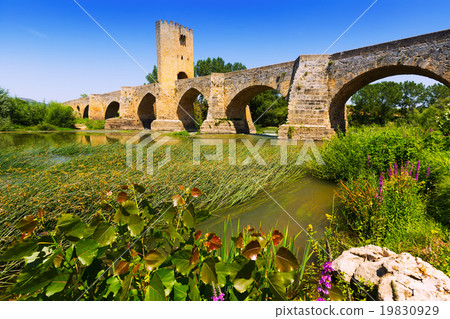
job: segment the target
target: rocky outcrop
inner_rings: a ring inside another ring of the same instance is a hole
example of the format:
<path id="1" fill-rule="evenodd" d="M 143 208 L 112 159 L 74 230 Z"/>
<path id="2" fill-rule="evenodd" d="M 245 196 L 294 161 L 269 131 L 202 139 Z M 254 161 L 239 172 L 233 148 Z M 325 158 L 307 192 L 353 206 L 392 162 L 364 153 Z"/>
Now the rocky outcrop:
<path id="1" fill-rule="evenodd" d="M 445 300 L 450 301 L 450 278 L 423 260 L 408 253 L 397 254 L 387 249 L 372 245 L 355 248 L 345 251 L 333 262 L 333 269 L 341 273 L 346 281 L 350 282 L 352 279 L 361 283 L 371 283 L 376 287 L 378 300 L 389 301 L 416 301 Z"/>

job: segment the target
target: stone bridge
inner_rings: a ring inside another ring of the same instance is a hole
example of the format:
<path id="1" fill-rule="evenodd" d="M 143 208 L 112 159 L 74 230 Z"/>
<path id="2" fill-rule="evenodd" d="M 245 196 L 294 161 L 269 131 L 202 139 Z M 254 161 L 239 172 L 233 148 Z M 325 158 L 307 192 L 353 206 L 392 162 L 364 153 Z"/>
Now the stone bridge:
<path id="1" fill-rule="evenodd" d="M 132 87 L 122 87 L 120 91 L 103 94 L 92 94 L 87 98 L 65 102 L 82 116 L 94 119 L 106 119 L 106 129 L 139 129 L 146 128 L 159 131 L 195 130 L 199 127 L 202 133 L 255 133 L 248 105 L 253 97 L 268 89 L 277 90 L 288 102 L 288 113 L 287 122 L 279 128 L 279 137 L 283 138 L 314 139 L 319 140 L 329 137 L 339 130 L 346 131 L 346 114 L 345 103 L 356 92 L 369 83 L 390 76 L 404 74 L 412 74 L 424 76 L 435 79 L 450 88 L 450 29 L 446 30 L 329 55 L 301 55 L 294 61 L 251 69 L 227 73 L 214 73 L 208 76 L 182 78 L 169 82 Z M 208 111 L 206 120 L 202 123 L 194 123 L 194 103 L 200 93 L 208 101 Z"/>

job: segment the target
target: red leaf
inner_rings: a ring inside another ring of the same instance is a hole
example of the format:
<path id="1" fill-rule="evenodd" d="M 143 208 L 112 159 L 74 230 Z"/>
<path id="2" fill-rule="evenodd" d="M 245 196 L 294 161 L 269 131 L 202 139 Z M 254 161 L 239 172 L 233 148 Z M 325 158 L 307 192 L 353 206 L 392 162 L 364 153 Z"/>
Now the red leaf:
<path id="1" fill-rule="evenodd" d="M 185 188 L 184 186 L 180 185 L 178 185 L 179 190 L 183 191 Z"/>
<path id="2" fill-rule="evenodd" d="M 121 275 L 127 272 L 128 272 L 129 268 L 129 263 L 123 260 L 119 262 L 115 269 L 114 275 L 115 274 L 117 276 Z"/>
<path id="3" fill-rule="evenodd" d="M 260 232 L 262 235 L 263 236 L 265 236 L 265 234 L 262 230 L 262 229 L 261 225 L 259 228 Z"/>
<path id="4" fill-rule="evenodd" d="M 236 248 L 241 248 L 241 250 L 244 246 L 243 245 L 243 236 L 242 231 L 240 234 L 239 232 L 239 236 L 236 239 L 234 243 Z"/>
<path id="5" fill-rule="evenodd" d="M 278 246 L 282 240 L 283 240 L 284 236 L 280 231 L 276 230 L 274 230 L 272 234 L 272 239 L 275 246 Z"/>
<path id="6" fill-rule="evenodd" d="M 208 248 L 207 251 L 209 252 L 213 250 L 217 250 L 218 248 L 222 247 L 222 243 L 220 238 L 216 235 L 214 233 L 210 233 L 208 237 L 208 241 L 204 243 L 206 244 L 204 245 Z"/>
<path id="7" fill-rule="evenodd" d="M 200 237 L 202 233 L 202 231 L 201 230 L 197 230 L 199 231 L 195 232 L 194 236 L 195 240 L 198 240 Z"/>
<path id="8" fill-rule="evenodd" d="M 39 208 L 38 213 L 38 218 L 43 218 L 44 214 L 44 209 L 43 208 Z"/>
<path id="9" fill-rule="evenodd" d="M 185 204 L 185 200 L 179 195 L 177 194 L 172 196 L 173 204 L 175 206 L 181 206 Z"/>
<path id="10" fill-rule="evenodd" d="M 259 253 L 261 249 L 261 247 L 258 241 L 256 240 L 252 240 L 254 241 L 249 242 L 243 249 L 241 254 L 246 258 L 252 260 L 256 260 Z"/>
<path id="11" fill-rule="evenodd" d="M 191 252 L 190 261 L 190 265 L 194 264 L 198 261 L 199 257 L 199 251 L 197 246 L 194 246 Z"/>
<path id="12" fill-rule="evenodd" d="M 121 186 L 121 189 L 125 190 L 129 190 L 127 189 L 129 188 L 128 185 L 125 185 Z"/>
<path id="13" fill-rule="evenodd" d="M 117 201 L 120 203 L 124 203 L 127 199 L 128 200 L 129 197 L 128 197 L 127 193 L 123 192 L 120 192 L 118 195 Z"/>
<path id="14" fill-rule="evenodd" d="M 139 271 L 141 264 L 140 263 L 136 265 L 135 265 L 132 271 L 133 273 L 134 274 L 135 274 Z"/>
<path id="15" fill-rule="evenodd" d="M 200 196 L 202 194 L 201 190 L 195 187 L 191 190 L 191 195 L 195 198 Z"/>

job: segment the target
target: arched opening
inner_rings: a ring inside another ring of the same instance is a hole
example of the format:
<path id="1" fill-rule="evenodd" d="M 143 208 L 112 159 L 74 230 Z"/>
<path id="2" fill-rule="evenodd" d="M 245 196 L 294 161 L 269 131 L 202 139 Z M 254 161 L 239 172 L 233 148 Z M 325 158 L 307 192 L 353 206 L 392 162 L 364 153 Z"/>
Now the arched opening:
<path id="1" fill-rule="evenodd" d="M 118 102 L 114 101 L 108 105 L 108 106 L 105 112 L 105 120 L 107 119 L 119 117 L 119 109 L 120 105 Z"/>
<path id="2" fill-rule="evenodd" d="M 184 79 L 188 78 L 187 74 L 184 72 L 179 72 L 177 76 L 177 78 L 178 80 L 183 79 Z"/>
<path id="3" fill-rule="evenodd" d="M 143 97 L 138 107 L 138 111 L 137 112 L 144 129 L 150 129 L 152 121 L 156 119 L 154 106 L 156 99 L 152 94 L 148 93 Z"/>
<path id="4" fill-rule="evenodd" d="M 89 118 L 89 105 L 87 105 L 84 110 L 83 113 L 83 118 Z"/>
<path id="5" fill-rule="evenodd" d="M 428 70 L 412 66 L 397 65 L 393 66 L 389 66 L 377 68 L 364 73 L 354 78 L 343 86 L 334 97 L 330 103 L 329 116 L 331 127 L 336 131 L 341 131 L 345 132 L 347 128 L 347 117 L 346 102 L 357 92 L 369 84 L 378 80 L 397 75 L 416 75 L 430 78 L 437 81 L 450 88 L 450 83 L 438 75 Z"/>
<path id="6" fill-rule="evenodd" d="M 263 85 L 256 85 L 247 88 L 239 92 L 231 101 L 227 107 L 226 112 L 226 116 L 233 124 L 237 133 L 251 134 L 258 133 L 273 135 L 277 135 L 278 127 L 286 122 L 287 116 L 288 102 L 278 91 L 271 87 Z"/>
<path id="7" fill-rule="evenodd" d="M 182 123 L 186 131 L 197 131 L 200 127 L 202 123 L 206 118 L 208 109 L 208 105 L 207 101 L 201 93 L 196 88 L 191 88 L 184 93 L 179 102 L 177 110 L 177 115 L 179 119 Z"/>
<path id="8" fill-rule="evenodd" d="M 81 107 L 77 106 L 77 111 L 80 112 L 80 108 Z"/>

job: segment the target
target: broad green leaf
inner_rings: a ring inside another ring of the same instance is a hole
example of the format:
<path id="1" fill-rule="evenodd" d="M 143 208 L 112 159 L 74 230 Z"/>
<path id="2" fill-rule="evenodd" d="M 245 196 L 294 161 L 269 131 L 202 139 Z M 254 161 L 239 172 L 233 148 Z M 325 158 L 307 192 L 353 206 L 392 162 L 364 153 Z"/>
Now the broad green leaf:
<path id="1" fill-rule="evenodd" d="M 128 218 L 128 229 L 130 230 L 131 234 L 131 236 L 135 237 L 139 236 L 142 232 L 145 226 L 145 222 L 137 215 L 130 215 Z"/>
<path id="2" fill-rule="evenodd" d="M 193 228 L 195 225 L 195 211 L 194 207 L 191 202 L 185 210 L 184 208 L 183 217 L 183 223 L 185 227 L 189 228 Z"/>
<path id="3" fill-rule="evenodd" d="M 22 294 L 23 295 L 33 293 L 43 288 L 51 283 L 58 275 L 55 269 L 52 269 L 48 271 L 41 274 L 37 277 L 31 278 L 31 280 L 24 280 L 20 282 L 13 287 L 14 292 L 18 294 Z"/>
<path id="4" fill-rule="evenodd" d="M 145 257 L 144 261 L 145 263 L 146 269 L 149 271 L 151 271 L 156 268 L 160 266 L 165 260 L 165 258 L 159 251 L 155 250 L 150 250 Z"/>
<path id="5" fill-rule="evenodd" d="M 198 284 L 195 279 L 189 278 L 189 291 L 188 296 L 191 301 L 201 301 L 200 292 L 198 286 Z"/>
<path id="6" fill-rule="evenodd" d="M 136 192 L 140 193 L 144 193 L 145 192 L 145 188 L 143 186 L 136 184 L 133 183 L 132 185 Z"/>
<path id="7" fill-rule="evenodd" d="M 104 222 L 101 222 L 97 227 L 92 237 L 92 239 L 98 242 L 100 246 L 100 247 L 109 245 L 113 243 L 115 241 L 116 237 L 116 233 L 114 227 L 108 223 Z"/>
<path id="8" fill-rule="evenodd" d="M 27 233 L 29 234 L 33 232 L 37 226 L 38 224 L 37 220 L 31 215 L 21 218 L 16 226 L 22 233 Z"/>
<path id="9" fill-rule="evenodd" d="M 78 217 L 71 214 L 62 214 L 58 221 L 56 226 L 69 240 L 74 241 L 83 238 L 84 232 L 86 228 L 86 224 Z"/>
<path id="10" fill-rule="evenodd" d="M 269 284 L 270 291 L 272 292 L 274 301 L 275 300 L 282 301 L 286 300 L 286 288 L 283 277 L 279 273 L 275 272 L 276 273 L 270 273 L 267 275 L 267 279 Z"/>
<path id="11" fill-rule="evenodd" d="M 201 274 L 201 280 L 206 284 L 218 283 L 217 276 L 215 268 L 215 263 L 214 259 L 210 257 L 210 258 L 205 259 L 202 265 Z"/>
<path id="12" fill-rule="evenodd" d="M 91 239 L 82 239 L 75 244 L 75 248 L 77 256 L 81 263 L 86 266 L 90 265 L 94 259 L 97 255 L 99 244 L 98 242 Z"/>
<path id="13" fill-rule="evenodd" d="M 189 289 L 189 287 L 190 286 L 181 284 L 182 283 L 175 282 L 174 285 L 174 301 L 185 301 L 187 297 L 187 292 Z"/>
<path id="14" fill-rule="evenodd" d="M 216 271 L 218 278 L 218 282 L 221 287 L 225 285 L 227 281 L 226 277 L 228 276 L 232 279 L 235 277 L 238 272 L 240 268 L 239 266 L 240 265 L 227 263 L 223 261 L 219 261 L 221 262 L 216 263 L 215 268 L 216 266 Z"/>
<path id="15" fill-rule="evenodd" d="M 177 210 L 176 209 L 172 204 L 173 203 L 166 203 L 162 206 L 161 211 L 162 217 L 167 223 L 171 223 L 176 215 L 177 214 Z"/>
<path id="16" fill-rule="evenodd" d="M 167 296 L 171 293 L 173 286 L 175 282 L 175 277 L 174 270 L 170 268 L 162 268 L 160 269 L 159 269 L 155 272 L 160 278 L 165 288 L 165 296 Z"/>
<path id="17" fill-rule="evenodd" d="M 37 250 L 38 246 L 38 244 L 36 240 L 32 239 L 26 239 L 21 242 L 19 242 L 12 246 L 7 249 L 0 257 L 0 261 L 5 262 L 18 260 L 24 257 L 28 257 L 32 255 Z"/>
<path id="18" fill-rule="evenodd" d="M 165 301 L 165 293 L 163 284 L 159 276 L 155 273 L 152 277 L 146 289 L 145 296 L 145 301 Z"/>
<path id="19" fill-rule="evenodd" d="M 168 226 L 170 236 L 172 243 L 176 243 L 175 242 L 177 239 L 181 242 L 179 243 L 184 243 L 185 241 L 183 237 L 180 234 L 175 228 L 171 222 Z"/>
<path id="20" fill-rule="evenodd" d="M 104 297 L 108 297 L 109 294 L 112 293 L 114 297 L 115 297 L 118 291 L 120 290 L 121 286 L 122 285 L 120 280 L 116 277 L 111 277 L 107 279 L 106 283 L 108 284 L 108 288 L 105 294 L 104 293 Z"/>
<path id="21" fill-rule="evenodd" d="M 122 205 L 123 209 L 130 215 L 137 214 L 139 214 L 139 209 L 135 202 L 134 201 L 126 200 Z"/>
<path id="22" fill-rule="evenodd" d="M 237 278 L 233 281 L 233 285 L 235 289 L 241 293 L 244 293 L 250 286 L 253 282 L 253 279 Z"/>
<path id="23" fill-rule="evenodd" d="M 280 247 L 277 252 L 276 257 L 276 267 L 279 272 L 289 272 L 291 271 L 299 268 L 299 264 L 297 259 L 292 253 L 290 250 L 284 247 Z"/>
<path id="24" fill-rule="evenodd" d="M 56 293 L 61 292 L 64 288 L 65 287 L 70 276 L 70 274 L 60 274 L 54 278 L 53 279 L 50 285 L 47 286 L 46 291 L 46 296 L 49 297 Z"/>
<path id="25" fill-rule="evenodd" d="M 241 253 L 241 255 L 242 255 L 248 259 L 252 260 L 256 260 L 259 253 L 261 249 L 260 242 L 259 244 L 258 240 L 252 240 L 254 241 L 250 241 L 244 248 Z"/>
<path id="26" fill-rule="evenodd" d="M 173 265 L 175 265 L 177 271 L 183 275 L 187 275 L 190 269 L 190 263 L 191 251 L 189 250 L 183 250 L 178 252 L 177 252 L 171 257 L 171 261 Z"/>
<path id="27" fill-rule="evenodd" d="M 131 286 L 131 283 L 133 278 L 133 274 L 131 272 L 130 274 L 126 276 L 122 283 L 122 290 L 120 296 L 120 300 L 123 301 L 128 300 L 128 294 L 130 290 Z"/>

